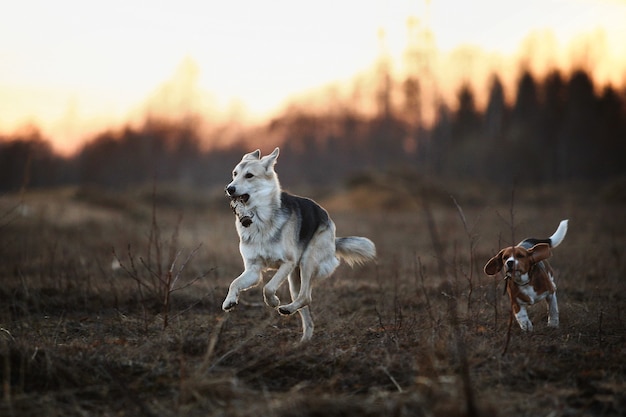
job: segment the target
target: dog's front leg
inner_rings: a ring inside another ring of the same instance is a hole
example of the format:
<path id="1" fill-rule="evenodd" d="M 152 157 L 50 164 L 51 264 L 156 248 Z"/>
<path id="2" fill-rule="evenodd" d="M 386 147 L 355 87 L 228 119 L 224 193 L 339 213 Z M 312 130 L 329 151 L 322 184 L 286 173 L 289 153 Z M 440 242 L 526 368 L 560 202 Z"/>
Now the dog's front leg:
<path id="1" fill-rule="evenodd" d="M 517 321 L 520 326 L 521 330 L 526 331 L 532 331 L 533 329 L 533 325 L 530 319 L 529 318 L 527 311 L 526 306 L 520 304 L 519 309 L 519 310 L 515 315 Z"/>
<path id="2" fill-rule="evenodd" d="M 264 299 L 266 304 L 274 309 L 280 305 L 280 299 L 276 295 L 278 288 L 283 284 L 295 267 L 295 262 L 283 262 L 280 266 L 270 281 L 265 285 L 264 290 Z"/>
<path id="3" fill-rule="evenodd" d="M 242 274 L 231 283 L 228 293 L 223 303 L 222 307 L 224 311 L 230 311 L 237 305 L 240 292 L 247 290 L 257 285 L 262 280 L 261 270 L 258 266 L 255 265 L 247 267 Z"/>

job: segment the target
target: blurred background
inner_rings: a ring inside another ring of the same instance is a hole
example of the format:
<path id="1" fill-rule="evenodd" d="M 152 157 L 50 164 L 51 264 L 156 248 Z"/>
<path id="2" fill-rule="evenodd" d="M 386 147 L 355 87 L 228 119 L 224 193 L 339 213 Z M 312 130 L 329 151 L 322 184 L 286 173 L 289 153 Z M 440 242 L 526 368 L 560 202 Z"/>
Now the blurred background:
<path id="1" fill-rule="evenodd" d="M 8 192 L 30 187 L 89 185 L 115 187 L 159 181 L 193 187 L 223 186 L 240 154 L 259 148 L 265 153 L 280 145 L 282 158 L 278 168 L 284 186 L 340 184 L 375 172 L 403 172 L 451 181 L 475 181 L 509 187 L 513 184 L 603 183 L 618 181 L 626 174 L 626 2 L 614 0 L 530 0 L 526 2 L 439 0 L 340 1 L 256 1 L 212 2 L 187 0 L 142 2 L 114 0 L 100 4 L 70 0 L 52 2 L 26 0 L 5 6 L 0 17 L 0 191 Z"/>

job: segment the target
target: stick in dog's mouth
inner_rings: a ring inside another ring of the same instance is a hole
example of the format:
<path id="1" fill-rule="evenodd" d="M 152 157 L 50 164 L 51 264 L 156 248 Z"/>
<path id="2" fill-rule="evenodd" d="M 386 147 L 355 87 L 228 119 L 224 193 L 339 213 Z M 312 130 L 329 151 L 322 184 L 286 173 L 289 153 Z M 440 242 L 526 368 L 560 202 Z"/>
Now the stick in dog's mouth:
<path id="1" fill-rule="evenodd" d="M 519 271 L 512 269 L 510 270 L 505 272 L 505 279 L 510 278 L 515 278 L 515 277 L 520 275 Z"/>
<path id="2" fill-rule="evenodd" d="M 254 215 L 246 206 L 246 204 L 249 199 L 249 194 L 241 194 L 243 195 L 230 197 L 231 199 L 230 205 L 236 215 L 243 226 L 246 227 L 250 226 L 252 223 L 252 219 Z"/>
<path id="3" fill-rule="evenodd" d="M 240 202 L 246 204 L 250 197 L 250 195 L 246 193 L 241 195 L 231 196 L 229 194 L 229 198 L 233 201 L 236 202 Z"/>

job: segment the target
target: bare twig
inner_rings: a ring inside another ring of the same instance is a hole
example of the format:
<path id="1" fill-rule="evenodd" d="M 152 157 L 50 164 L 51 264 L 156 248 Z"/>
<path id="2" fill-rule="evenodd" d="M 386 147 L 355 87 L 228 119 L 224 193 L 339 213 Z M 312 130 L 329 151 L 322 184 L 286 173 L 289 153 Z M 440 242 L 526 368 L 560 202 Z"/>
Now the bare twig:
<path id="1" fill-rule="evenodd" d="M 11 367 L 11 357 L 8 339 L 12 342 L 15 340 L 9 330 L 0 327 L 0 352 L 4 353 L 3 367 L 3 376 L 2 380 L 3 394 L 3 399 L 9 410 L 11 415 L 13 415 L 13 407 L 11 381 L 12 370 Z"/>
<path id="2" fill-rule="evenodd" d="M 398 392 L 402 393 L 403 391 L 402 387 L 401 387 L 397 381 L 391 374 L 386 367 L 381 365 L 380 368 L 389 378 L 395 386 L 398 391 Z"/>
<path id="3" fill-rule="evenodd" d="M 424 296 L 425 301 L 426 305 L 426 309 L 432 324 L 433 328 L 436 327 L 436 320 L 434 316 L 431 304 L 430 298 L 426 289 L 425 284 L 425 268 L 422 264 L 420 256 L 415 255 L 415 257 L 417 264 L 415 267 L 419 272 L 420 280 L 420 287 Z"/>
<path id="4" fill-rule="evenodd" d="M 458 317 L 457 297 L 453 294 L 448 299 L 448 316 L 450 321 L 451 331 L 454 332 L 456 349 L 460 365 L 460 371 L 463 384 L 463 389 L 465 396 L 467 415 L 471 417 L 477 416 L 477 413 L 467 358 L 467 353 L 465 349 L 465 342 Z M 448 289 L 451 293 L 454 289 L 450 281 L 450 277 L 446 275 L 446 267 L 444 259 L 444 249 L 439 238 L 433 215 L 428 204 L 424 201 L 424 209 L 433 246 L 439 261 L 438 265 L 441 278 L 447 283 Z"/>
<path id="5" fill-rule="evenodd" d="M 501 356 L 504 356 L 507 352 L 510 340 L 512 327 L 513 323 L 514 313 L 513 315 L 513 311 L 511 308 L 510 312 L 508 325 L 505 343 Z M 508 285 L 508 281 L 505 281 L 505 285 Z"/>
<path id="6" fill-rule="evenodd" d="M 514 205 L 515 189 L 513 188 L 511 195 L 511 201 L 509 213 L 510 218 L 511 238 L 511 244 L 514 245 L 515 239 L 515 223 L 514 218 L 515 214 L 514 209 Z M 510 340 L 513 322 L 513 318 L 514 314 L 513 309 L 513 303 L 511 299 L 511 302 L 509 320 L 505 342 L 504 349 L 503 347 L 502 357 L 506 354 Z M 509 285 L 509 280 L 504 280 L 505 290 L 507 285 Z"/>
<path id="7" fill-rule="evenodd" d="M 227 321 L 230 316 L 228 314 L 223 316 L 218 320 L 216 325 L 211 334 L 204 357 L 202 363 L 199 368 L 199 373 L 205 374 L 209 367 L 212 359 L 214 356 L 216 347 L 224 325 Z"/>
<path id="8" fill-rule="evenodd" d="M 181 285 L 183 273 L 191 260 L 197 253 L 202 244 L 197 246 L 179 263 L 184 251 L 178 248 L 180 226 L 182 221 L 182 216 L 179 216 L 178 221 L 167 244 L 168 254 L 167 264 L 164 260 L 163 254 L 165 249 L 157 216 L 156 199 L 156 189 L 153 187 L 153 199 L 151 225 L 148 236 L 147 253 L 146 257 L 139 256 L 139 260 L 142 267 L 139 271 L 129 243 L 127 254 L 130 266 L 126 266 L 113 249 L 113 253 L 121 268 L 137 285 L 137 289 L 144 311 L 144 316 L 146 327 L 148 322 L 146 304 L 147 299 L 157 300 L 161 307 L 164 329 L 168 327 L 171 301 L 171 294 L 175 291 L 186 288 L 207 275 L 208 271 L 201 274 Z"/>
<path id="9" fill-rule="evenodd" d="M 452 332 L 454 333 L 456 349 L 460 366 L 460 372 L 465 400 L 467 415 L 471 417 L 474 417 L 478 415 L 475 403 L 474 392 L 472 385 L 468 361 L 464 333 L 459 323 L 457 308 L 457 301 L 455 297 L 450 297 L 448 300 L 448 310 Z"/>
<path id="10" fill-rule="evenodd" d="M 209 270 L 194 278 L 190 281 L 180 287 L 176 287 L 176 283 L 177 283 L 183 271 L 186 267 L 189 261 L 193 258 L 202 245 L 201 243 L 193 250 L 192 250 L 175 274 L 174 279 L 170 287 L 170 292 L 172 292 L 183 289 L 188 287 L 194 283 L 198 280 L 205 277 L 212 269 Z M 171 267 L 174 268 L 174 262 Z"/>
<path id="11" fill-rule="evenodd" d="M 445 253 L 444 248 L 441 242 L 432 211 L 428 202 L 427 198 L 423 198 L 422 202 L 430 237 L 437 260 L 439 277 L 440 276 L 442 280 L 446 276 Z"/>
<path id="12" fill-rule="evenodd" d="M 255 327 L 251 330 L 248 336 L 240 340 L 239 343 L 234 346 L 229 350 L 214 360 L 208 368 L 207 373 L 212 371 L 221 363 L 226 359 L 237 352 L 241 349 L 248 343 L 252 340 L 257 338 L 260 330 L 261 329 L 268 326 L 275 318 L 272 316 L 268 316 L 268 318 L 262 321 Z M 213 351 L 211 355 L 213 357 Z"/>
<path id="13" fill-rule="evenodd" d="M 603 330 L 602 326 L 603 322 L 603 310 L 601 309 L 599 313 L 598 322 L 598 344 L 602 344 L 603 338 Z"/>
<path id="14" fill-rule="evenodd" d="M 477 236 L 473 231 L 476 225 L 476 223 L 470 228 L 467 223 L 466 217 L 461 207 L 453 196 L 451 197 L 456 207 L 464 227 L 465 232 L 468 239 L 469 259 L 469 271 L 463 273 L 468 283 L 467 310 L 467 314 L 470 315 L 471 311 L 472 293 L 473 295 L 474 286 L 473 282 L 475 266 L 475 250 L 477 242 Z"/>

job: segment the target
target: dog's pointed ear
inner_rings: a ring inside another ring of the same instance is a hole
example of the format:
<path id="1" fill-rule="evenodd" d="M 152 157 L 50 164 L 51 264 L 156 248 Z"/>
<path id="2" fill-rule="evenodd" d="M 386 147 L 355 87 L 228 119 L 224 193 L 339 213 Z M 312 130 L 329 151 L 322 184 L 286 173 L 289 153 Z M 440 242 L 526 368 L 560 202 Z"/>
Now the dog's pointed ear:
<path id="1" fill-rule="evenodd" d="M 484 267 L 484 272 L 488 275 L 495 275 L 502 269 L 503 265 L 502 258 L 502 254 L 503 250 L 501 250 L 501 251 L 489 260 Z"/>
<path id="2" fill-rule="evenodd" d="M 262 158 L 263 163 L 266 169 L 270 169 L 269 168 L 274 166 L 276 162 L 279 155 L 279 149 L 277 146 L 272 153 Z"/>
<path id="3" fill-rule="evenodd" d="M 549 258 L 551 255 L 551 250 L 550 246 L 546 243 L 539 243 L 529 249 L 530 259 L 533 264 Z"/>
<path id="4" fill-rule="evenodd" d="M 260 159 L 261 151 L 258 149 L 254 151 L 244 155 L 242 159 L 243 160 L 256 160 Z"/>

